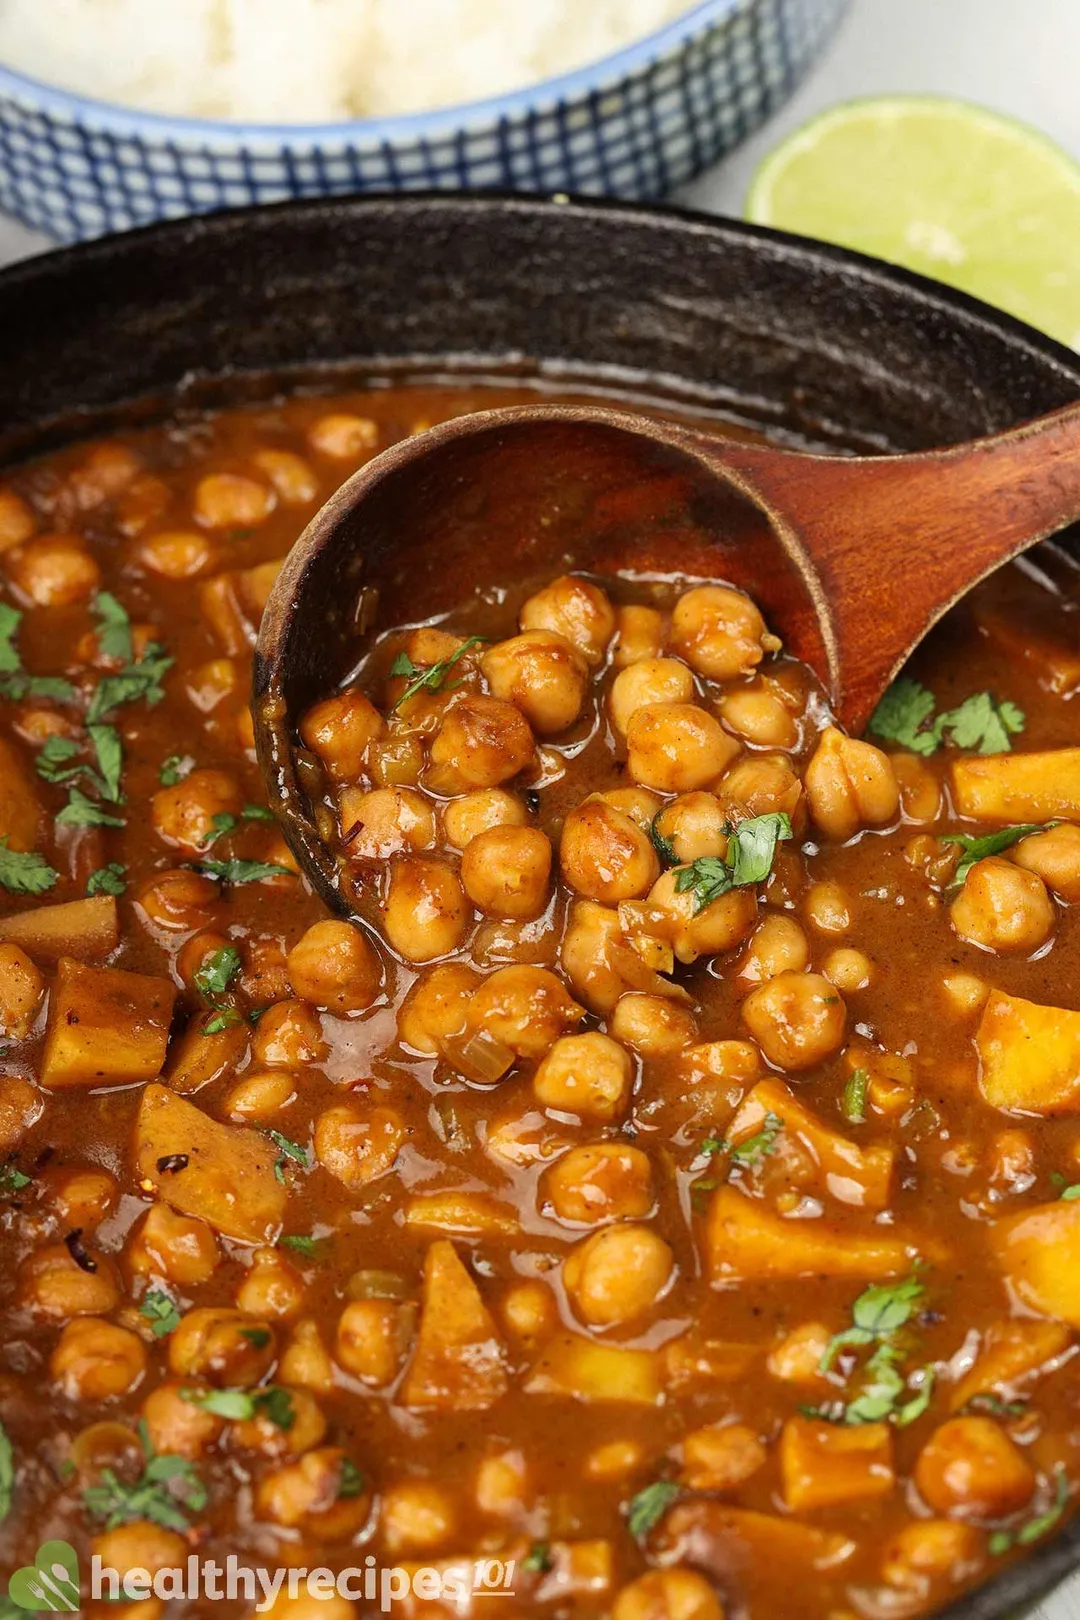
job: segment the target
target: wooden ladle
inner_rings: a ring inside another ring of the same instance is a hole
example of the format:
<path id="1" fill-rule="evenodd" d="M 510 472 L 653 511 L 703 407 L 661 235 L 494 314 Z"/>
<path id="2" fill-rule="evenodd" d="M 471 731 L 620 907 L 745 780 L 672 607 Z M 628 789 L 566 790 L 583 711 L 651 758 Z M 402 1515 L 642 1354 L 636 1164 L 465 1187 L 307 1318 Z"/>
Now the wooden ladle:
<path id="1" fill-rule="evenodd" d="M 540 405 L 463 416 L 399 443 L 358 470 L 319 511 L 290 552 L 264 613 L 255 662 L 255 733 L 272 805 L 278 806 L 289 843 L 318 892 L 334 910 L 351 915 L 337 854 L 322 841 L 298 765 L 298 722 L 306 708 L 335 689 L 356 668 L 370 629 L 416 622 L 518 581 L 522 590 L 571 569 L 727 580 L 750 591 L 790 653 L 806 662 L 822 681 L 841 725 L 861 731 L 885 687 L 930 628 L 967 590 L 1004 561 L 1080 517 L 1080 404 L 1004 433 L 927 454 L 863 458 L 811 455 L 728 439 L 607 409 Z"/>

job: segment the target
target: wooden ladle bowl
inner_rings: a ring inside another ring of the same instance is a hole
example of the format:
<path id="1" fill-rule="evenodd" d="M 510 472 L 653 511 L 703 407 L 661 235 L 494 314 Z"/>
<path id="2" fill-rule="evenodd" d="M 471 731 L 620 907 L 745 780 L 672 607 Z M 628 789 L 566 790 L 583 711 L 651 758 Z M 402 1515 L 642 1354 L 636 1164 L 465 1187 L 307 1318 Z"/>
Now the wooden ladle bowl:
<path id="1" fill-rule="evenodd" d="M 602 408 L 530 406 L 459 417 L 392 447 L 357 471 L 320 510 L 289 553 L 264 614 L 255 660 L 255 735 L 271 803 L 278 808 L 290 846 L 325 903 L 344 916 L 354 914 L 341 884 L 339 856 L 323 842 L 297 766 L 298 722 L 310 704 L 334 691 L 358 664 L 370 628 L 420 621 L 502 580 L 540 580 L 568 570 L 716 579 L 750 591 L 790 653 L 808 663 L 823 683 L 840 724 L 861 731 L 885 687 L 930 628 L 967 590 L 1007 559 L 1080 517 L 1080 404 L 993 437 L 925 454 L 863 458 L 811 455 L 723 438 Z"/>

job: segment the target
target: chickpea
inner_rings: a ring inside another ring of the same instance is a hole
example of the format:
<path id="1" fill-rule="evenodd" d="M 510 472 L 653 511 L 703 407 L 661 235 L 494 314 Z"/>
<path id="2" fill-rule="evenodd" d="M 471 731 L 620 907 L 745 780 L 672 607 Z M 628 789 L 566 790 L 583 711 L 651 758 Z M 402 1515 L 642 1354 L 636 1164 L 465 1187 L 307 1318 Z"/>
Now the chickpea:
<path id="1" fill-rule="evenodd" d="M 848 737 L 832 726 L 823 732 L 815 752 L 805 770 L 804 783 L 811 814 L 816 825 L 825 836 L 842 842 L 849 839 L 866 826 L 882 826 L 896 818 L 900 801 L 899 788 L 890 758 L 870 743 Z"/>
<path id="2" fill-rule="evenodd" d="M 496 698 L 467 693 L 449 708 L 431 744 L 428 778 L 435 791 L 451 797 L 473 789 L 498 786 L 518 774 L 533 762 L 535 755 L 533 734 L 525 718 L 514 705 Z"/>
<path id="3" fill-rule="evenodd" d="M 122 1581 L 127 1574 L 139 1577 L 132 1590 L 148 1591 L 154 1577 L 163 1571 L 184 1568 L 189 1549 L 187 1539 L 175 1531 L 163 1528 L 151 1520 L 136 1520 L 95 1536 L 91 1544 L 92 1553 L 103 1568 L 116 1571 Z M 147 1620 L 161 1612 L 156 1600 L 150 1598 L 136 1604 L 129 1601 L 124 1606 L 129 1618 L 134 1612 L 138 1620 Z"/>
<path id="4" fill-rule="evenodd" d="M 735 1489 L 760 1470 L 766 1460 L 766 1449 L 759 1436 L 745 1424 L 720 1422 L 707 1425 L 688 1434 L 683 1442 L 683 1480 L 688 1489 L 726 1491 Z"/>
<path id="5" fill-rule="evenodd" d="M 639 1442 L 627 1439 L 616 1439 L 599 1445 L 589 1452 L 585 1460 L 584 1473 L 589 1480 L 606 1483 L 622 1482 L 631 1478 L 641 1470 L 644 1457 L 644 1449 Z"/>
<path id="6" fill-rule="evenodd" d="M 308 430 L 308 442 L 315 451 L 331 458 L 345 460 L 359 460 L 367 452 L 376 449 L 379 443 L 379 427 L 373 419 L 343 412 L 330 412 L 316 419 Z"/>
<path id="7" fill-rule="evenodd" d="M 649 1571 L 620 1589 L 612 1608 L 612 1620 L 724 1620 L 724 1610 L 717 1596 L 705 1578 L 697 1572 L 679 1567 Z"/>
<path id="8" fill-rule="evenodd" d="M 686 865 L 702 857 L 722 858 L 727 852 L 726 821 L 718 799 L 711 793 L 700 791 L 682 795 L 659 810 L 655 820 L 655 829 L 658 835 L 670 845 L 678 862 Z"/>
<path id="9" fill-rule="evenodd" d="M 215 818 L 222 815 L 239 816 L 244 804 L 243 794 L 234 776 L 230 773 L 215 769 L 196 769 L 175 786 L 162 788 L 153 795 L 151 802 L 151 819 L 155 830 L 163 841 L 173 847 L 194 853 L 204 849 L 215 830 Z"/>
<path id="10" fill-rule="evenodd" d="M 317 1393 L 329 1394 L 333 1391 L 335 1380 L 333 1364 L 322 1340 L 318 1324 L 314 1319 L 306 1318 L 296 1323 L 283 1349 L 277 1374 L 287 1386 L 308 1388 Z"/>
<path id="11" fill-rule="evenodd" d="M 200 526 L 210 529 L 254 528 L 266 521 L 276 504 L 275 491 L 264 483 L 241 474 L 221 473 L 205 475 L 196 485 L 193 501 L 193 517 Z"/>
<path id="12" fill-rule="evenodd" d="M 899 788 L 901 812 L 905 821 L 918 825 L 925 825 L 937 820 L 941 812 L 942 797 L 940 783 L 923 759 L 913 754 L 895 753 L 889 756 Z"/>
<path id="13" fill-rule="evenodd" d="M 802 784 L 788 761 L 778 756 L 759 755 L 736 763 L 723 777 L 716 791 L 726 819 L 739 820 L 770 813 L 786 812 L 796 825 L 802 807 L 803 791 Z"/>
<path id="14" fill-rule="evenodd" d="M 373 1298 L 354 1301 L 346 1306 L 338 1322 L 335 1356 L 338 1362 L 346 1371 L 372 1387 L 384 1387 L 392 1383 L 397 1376 L 411 1343 L 416 1319 L 415 1302 Z"/>
<path id="15" fill-rule="evenodd" d="M 356 1099 L 333 1105 L 319 1115 L 314 1127 L 314 1146 L 316 1159 L 327 1171 L 348 1188 L 356 1190 L 388 1173 L 392 1169 L 409 1133 L 397 1111 L 385 1106 L 368 1106 Z"/>
<path id="16" fill-rule="evenodd" d="M 224 1420 L 184 1397 L 181 1391 L 188 1386 L 172 1381 L 161 1384 L 147 1395 L 142 1407 L 142 1414 L 151 1444 L 156 1453 L 178 1455 L 193 1461 L 198 1460 L 220 1437 L 224 1428 Z"/>
<path id="17" fill-rule="evenodd" d="M 454 1534 L 456 1527 L 456 1516 L 451 1495 L 432 1481 L 417 1479 L 389 1485 L 381 1495 L 380 1530 L 387 1552 L 391 1554 L 429 1552 L 446 1544 Z"/>
<path id="18" fill-rule="evenodd" d="M 717 708 L 724 725 L 737 736 L 754 746 L 790 750 L 795 748 L 799 741 L 798 721 L 780 695 L 767 684 L 758 681 L 724 693 L 718 701 Z"/>
<path id="19" fill-rule="evenodd" d="M 677 659 L 661 657 L 637 661 L 620 671 L 612 684 L 609 701 L 612 720 L 617 731 L 625 736 L 635 712 L 647 705 L 670 704 L 690 705 L 694 700 L 694 677 L 686 664 Z"/>
<path id="20" fill-rule="evenodd" d="M 960 1016 L 969 1016 L 981 1010 L 989 995 L 989 985 L 974 975 L 962 972 L 945 975 L 941 981 L 941 988 L 952 1009 Z"/>
<path id="21" fill-rule="evenodd" d="M 393 862 L 385 900 L 381 912 L 384 933 L 391 947 L 407 961 L 424 962 L 449 954 L 460 946 L 471 918 L 471 912 L 458 874 L 444 862 L 432 858 L 404 857 Z"/>
<path id="22" fill-rule="evenodd" d="M 846 1028 L 846 1010 L 838 991 L 820 974 L 785 971 L 753 990 L 743 1003 L 742 1016 L 768 1061 L 784 1071 L 796 1071 L 811 1067 L 837 1052 L 843 1045 Z"/>
<path id="23" fill-rule="evenodd" d="M 99 566 L 78 536 L 65 534 L 44 534 L 6 552 L 6 561 L 13 584 L 35 606 L 68 606 L 87 601 L 100 587 L 101 575 Z"/>
<path id="24" fill-rule="evenodd" d="M 528 826 L 529 818 L 525 805 L 514 795 L 499 787 L 476 790 L 446 804 L 442 813 L 443 830 L 448 843 L 463 851 L 474 837 L 497 828 Z"/>
<path id="25" fill-rule="evenodd" d="M 247 1072 L 229 1091 L 224 1101 L 224 1108 L 229 1117 L 239 1123 L 273 1121 L 297 1096 L 296 1078 L 285 1071 L 256 1071 Z"/>
<path id="26" fill-rule="evenodd" d="M 675 1260 L 669 1245 L 649 1227 L 628 1223 L 603 1228 L 578 1244 L 563 1263 L 563 1283 L 579 1317 L 591 1327 L 622 1325 L 647 1313 L 667 1289 L 675 1273 Z"/>
<path id="27" fill-rule="evenodd" d="M 467 896 L 476 907 L 489 915 L 526 920 L 539 916 L 546 907 L 549 894 L 552 853 L 548 837 L 538 829 L 529 827 L 496 827 L 471 839 L 462 854 L 461 879 Z"/>
<path id="28" fill-rule="evenodd" d="M 555 735 L 573 725 L 582 711 L 589 682 L 589 666 L 583 654 L 561 634 L 541 630 L 527 632 L 493 646 L 484 653 L 480 663 L 490 691 L 495 698 L 516 704 L 534 731 L 543 736 Z"/>
<path id="29" fill-rule="evenodd" d="M 301 1000 L 287 999 L 268 1007 L 259 1019 L 252 1040 L 252 1057 L 255 1062 L 268 1068 L 298 1068 L 323 1062 L 329 1054 L 329 1046 L 323 1035 L 319 1017 L 307 1003 Z"/>
<path id="30" fill-rule="evenodd" d="M 952 1418 L 938 1427 L 923 1449 L 915 1465 L 914 1480 L 921 1496 L 935 1512 L 963 1517 L 1000 1518 L 1023 1509 L 1031 1501 L 1037 1479 L 1031 1465 L 1002 1428 L 989 1417 L 969 1416 Z"/>
<path id="31" fill-rule="evenodd" d="M 578 1024 L 584 1015 L 584 1009 L 573 1001 L 557 977 L 547 969 L 523 964 L 499 969 L 485 979 L 473 995 L 468 1011 L 467 1028 L 471 1031 L 482 1031 L 521 1058 L 538 1058 Z"/>
<path id="32" fill-rule="evenodd" d="M 107 1171 L 89 1165 L 74 1169 L 47 1172 L 42 1179 L 42 1187 L 52 1206 L 58 1220 L 69 1230 L 93 1231 L 114 1211 L 119 1198 L 119 1187 L 115 1178 Z"/>
<path id="33" fill-rule="evenodd" d="M 873 964 L 863 952 L 852 948 L 841 948 L 832 951 L 827 955 L 822 965 L 824 976 L 840 991 L 846 994 L 869 988 L 873 974 Z"/>
<path id="34" fill-rule="evenodd" d="M 202 1220 L 173 1211 L 168 1205 L 158 1202 L 150 1208 L 141 1226 L 129 1240 L 126 1257 L 131 1270 L 137 1275 L 162 1277 L 183 1287 L 195 1287 L 207 1282 L 213 1274 L 221 1257 L 217 1239 L 211 1228 Z"/>
<path id="35" fill-rule="evenodd" d="M 748 991 L 786 971 L 802 972 L 810 966 L 810 949 L 805 933 L 796 921 L 785 914 L 769 912 L 757 927 L 738 965 L 737 982 L 739 990 Z"/>
<path id="36" fill-rule="evenodd" d="M 33 1028 L 45 991 L 45 980 L 28 955 L 18 945 L 0 942 L 0 1033 L 14 1040 L 25 1040 Z"/>
<path id="37" fill-rule="evenodd" d="M 88 1271 L 78 1264 L 65 1242 L 40 1248 L 28 1255 L 18 1267 L 16 1298 L 18 1303 L 45 1317 L 60 1321 L 82 1316 L 104 1316 L 116 1308 L 122 1296 L 119 1279 L 112 1263 L 103 1253 L 86 1250 L 86 1257 L 95 1269 Z"/>
<path id="38" fill-rule="evenodd" d="M 611 1035 L 644 1058 L 657 1058 L 680 1052 L 698 1039 L 697 1022 L 689 1009 L 666 997 L 644 993 L 632 992 L 622 996 L 616 1006 L 610 1025 Z"/>
<path id="39" fill-rule="evenodd" d="M 543 1107 L 588 1118 L 607 1121 L 620 1117 L 628 1107 L 633 1080 L 633 1069 L 629 1055 L 615 1039 L 596 1031 L 581 1035 L 565 1036 L 556 1041 L 541 1062 L 534 1076 L 533 1087 L 537 1101 Z"/>
<path id="40" fill-rule="evenodd" d="M 675 955 L 681 962 L 690 963 L 705 955 L 718 955 L 737 946 L 750 932 L 758 918 L 758 903 L 755 888 L 746 885 L 734 887 L 699 909 L 699 896 L 693 888 L 677 889 L 680 868 L 663 872 L 649 894 L 646 906 L 657 916 L 657 932 L 670 942 Z"/>
<path id="41" fill-rule="evenodd" d="M 642 1219 L 652 1211 L 655 1196 L 650 1159 L 641 1149 L 616 1142 L 601 1142 L 573 1147 L 545 1172 L 541 1182 L 544 1199 L 559 1220 L 589 1226 L 616 1219 Z"/>
<path id="42" fill-rule="evenodd" d="M 630 787 L 606 790 L 595 796 L 628 816 L 640 828 L 648 834 L 654 820 L 665 804 L 661 796 L 639 786 Z"/>
<path id="43" fill-rule="evenodd" d="M 392 787 L 369 790 L 354 787 L 343 790 L 339 803 L 339 822 L 346 853 L 353 859 L 383 861 L 400 852 L 415 852 L 432 848 L 436 840 L 435 814 L 430 801 L 420 792 L 408 787 Z"/>
<path id="44" fill-rule="evenodd" d="M 663 614 L 657 609 L 642 605 L 626 605 L 618 609 L 616 615 L 616 637 L 612 657 L 613 666 L 622 669 L 645 659 L 659 659 L 663 648 L 665 627 Z"/>
<path id="45" fill-rule="evenodd" d="M 550 1335 L 558 1324 L 558 1313 L 550 1287 L 537 1279 L 519 1281 L 506 1291 L 501 1302 L 501 1315 L 509 1330 L 528 1346 L 536 1346 Z"/>
<path id="46" fill-rule="evenodd" d="M 286 961 L 286 953 L 281 940 L 275 935 L 258 936 L 249 933 L 242 945 L 243 964 L 239 984 L 244 993 L 259 1005 L 264 1006 L 291 997 L 291 988 Z"/>
<path id="47" fill-rule="evenodd" d="M 882 1577 L 887 1584 L 898 1588 L 913 1587 L 922 1591 L 929 1582 L 945 1579 L 958 1584 L 976 1571 L 981 1551 L 981 1539 L 973 1526 L 948 1519 L 930 1519 L 910 1522 L 889 1542 L 883 1554 Z"/>
<path id="48" fill-rule="evenodd" d="M 767 1357 L 766 1366 L 771 1376 L 789 1383 L 812 1386 L 819 1385 L 822 1376 L 820 1368 L 831 1338 L 830 1330 L 823 1323 L 811 1321 L 800 1325 L 789 1333 L 774 1346 Z"/>
<path id="49" fill-rule="evenodd" d="M 303 505 L 314 501 L 319 492 L 319 482 L 310 465 L 300 456 L 290 451 L 273 448 L 258 450 L 252 457 L 253 464 L 258 472 L 270 482 L 281 502 L 292 505 Z"/>
<path id="50" fill-rule="evenodd" d="M 252 1418 L 240 1420 L 233 1424 L 230 1437 L 236 1446 L 272 1457 L 298 1456 L 321 1444 L 327 1433 L 327 1420 L 314 1396 L 305 1389 L 288 1389 L 291 1421 L 284 1430 L 267 1411 L 258 1410 Z"/>
<path id="51" fill-rule="evenodd" d="M 311 926 L 287 955 L 287 969 L 293 990 L 302 1000 L 327 1008 L 338 1015 L 367 1009 L 379 995 L 381 980 L 381 969 L 377 954 L 365 934 L 357 927 L 345 922 L 327 919 Z"/>
<path id="52" fill-rule="evenodd" d="M 68 481 L 79 507 L 84 511 L 92 510 L 121 494 L 132 484 L 142 470 L 143 462 L 133 449 L 115 441 L 102 441 L 92 446 L 80 464 L 71 471 Z"/>
<path id="53" fill-rule="evenodd" d="M 841 935 L 851 927 L 851 912 L 846 892 L 840 884 L 829 881 L 813 883 L 807 892 L 804 903 L 807 919 L 820 932 L 833 935 Z"/>
<path id="54" fill-rule="evenodd" d="M 739 746 L 705 710 L 691 704 L 662 703 L 641 706 L 632 716 L 627 731 L 629 772 L 635 781 L 660 792 L 682 794 L 702 788 L 717 780 L 739 751 Z"/>
<path id="55" fill-rule="evenodd" d="M 1071 903 L 1080 902 L 1080 824 L 1063 823 L 1020 840 L 1011 851 L 1012 859 L 1023 869 L 1036 875 L 1062 899 Z"/>
<path id="56" fill-rule="evenodd" d="M 369 746 L 386 735 L 386 724 L 379 712 L 363 694 L 357 691 L 347 691 L 319 702 L 306 712 L 300 724 L 300 735 L 305 746 L 317 755 L 331 777 L 338 782 L 355 781 L 363 775 L 365 757 Z"/>
<path id="57" fill-rule="evenodd" d="M 700 674 L 717 681 L 730 681 L 755 669 L 767 650 L 774 650 L 780 643 L 766 631 L 765 622 L 755 604 L 743 593 L 726 586 L 699 586 L 684 593 L 677 602 L 672 615 L 671 639 L 676 651 Z"/>
<path id="58" fill-rule="evenodd" d="M 529 1504 L 527 1492 L 527 1470 L 524 1455 L 519 1449 L 483 1459 L 477 1470 L 474 1492 L 477 1509 L 482 1513 L 493 1517 L 514 1518 L 526 1512 Z"/>
<path id="59" fill-rule="evenodd" d="M 1031 953 L 1043 945 L 1053 933 L 1055 912 L 1043 880 L 1033 872 L 1001 858 L 989 857 L 978 861 L 969 869 L 961 889 L 949 908 L 949 916 L 954 930 L 961 938 L 983 949 L 999 953 L 1014 952 Z"/>
<path id="60" fill-rule="evenodd" d="M 368 1519 L 371 1509 L 371 1494 L 362 1480 L 358 1490 L 351 1484 L 343 1491 L 346 1481 L 346 1467 L 351 1461 L 340 1448 L 326 1447 L 310 1451 L 298 1459 L 264 1475 L 255 1488 L 255 1508 L 258 1519 L 297 1529 L 321 1543 L 343 1541 L 355 1535 Z"/>
<path id="61" fill-rule="evenodd" d="M 660 868 L 656 852 L 647 834 L 627 815 L 596 795 L 570 811 L 565 819 L 560 846 L 560 862 L 563 878 L 574 890 L 588 898 L 611 905 L 646 894 L 659 875 Z"/>
<path id="62" fill-rule="evenodd" d="M 9 1154 L 19 1147 L 27 1134 L 44 1112 L 44 1100 L 42 1094 L 28 1079 L 13 1075 L 1 1075 L 0 1080 L 0 1151 Z"/>
<path id="63" fill-rule="evenodd" d="M 68 1399 L 97 1401 L 126 1394 L 136 1386 L 145 1375 L 148 1359 L 146 1348 L 137 1334 L 107 1321 L 83 1316 L 67 1323 L 50 1358 L 50 1374 Z"/>
<path id="64" fill-rule="evenodd" d="M 0 554 L 31 539 L 36 531 L 37 524 L 33 511 L 27 502 L 9 488 L 0 489 Z"/>
<path id="65" fill-rule="evenodd" d="M 153 928 L 167 932 L 190 932 L 210 926 L 218 912 L 221 895 L 220 884 L 208 875 L 181 868 L 158 873 L 136 891 L 136 902 L 145 919 Z"/>
<path id="66" fill-rule="evenodd" d="M 274 1247 L 262 1247 L 254 1250 L 250 1267 L 236 1291 L 236 1305 L 245 1314 L 270 1320 L 287 1320 L 298 1315 L 305 1304 L 307 1290 L 303 1279 L 295 1267 Z"/>
<path id="67" fill-rule="evenodd" d="M 617 912 L 590 901 L 577 901 L 571 907 L 561 949 L 561 965 L 575 994 L 595 1013 L 606 1015 L 613 1010 L 621 994 L 633 987 L 630 981 L 613 962 L 611 952 L 629 952 Z"/>
<path id="68" fill-rule="evenodd" d="M 169 1369 L 176 1377 L 201 1379 L 218 1387 L 252 1388 L 259 1384 L 270 1370 L 276 1357 L 276 1338 L 270 1323 L 237 1310 L 214 1307 L 198 1307 L 187 1312 L 167 1340 Z"/>
<path id="69" fill-rule="evenodd" d="M 437 966 L 421 975 L 411 988 L 398 1015 L 398 1033 L 402 1043 L 423 1054 L 433 1056 L 441 1052 L 445 1041 L 464 1032 L 467 1009 L 473 993 L 481 981 L 474 969 L 464 964 L 449 963 Z"/>
<path id="70" fill-rule="evenodd" d="M 519 623 L 522 631 L 546 630 L 558 633 L 580 650 L 590 665 L 600 665 L 616 626 L 615 612 L 606 592 L 581 576 L 563 575 L 527 599 L 520 612 Z"/>
<path id="71" fill-rule="evenodd" d="M 218 552 L 206 536 L 196 531 L 171 530 L 159 532 L 141 539 L 135 551 L 135 558 L 142 568 L 155 575 L 175 581 L 197 578 L 209 571 L 218 563 Z"/>

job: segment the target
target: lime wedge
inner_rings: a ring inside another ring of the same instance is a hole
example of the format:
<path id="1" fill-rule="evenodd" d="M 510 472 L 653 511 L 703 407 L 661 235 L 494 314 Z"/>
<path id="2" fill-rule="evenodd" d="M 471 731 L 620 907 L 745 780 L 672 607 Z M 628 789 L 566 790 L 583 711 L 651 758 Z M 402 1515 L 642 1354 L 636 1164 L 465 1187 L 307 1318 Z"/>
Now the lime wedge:
<path id="1" fill-rule="evenodd" d="M 1039 132 L 988 110 L 946 97 L 889 96 L 841 104 L 812 120 L 785 140 L 758 168 L 747 196 L 746 215 L 752 221 L 851 247 L 946 282 L 1007 311 L 1080 350 L 1080 165 Z"/>

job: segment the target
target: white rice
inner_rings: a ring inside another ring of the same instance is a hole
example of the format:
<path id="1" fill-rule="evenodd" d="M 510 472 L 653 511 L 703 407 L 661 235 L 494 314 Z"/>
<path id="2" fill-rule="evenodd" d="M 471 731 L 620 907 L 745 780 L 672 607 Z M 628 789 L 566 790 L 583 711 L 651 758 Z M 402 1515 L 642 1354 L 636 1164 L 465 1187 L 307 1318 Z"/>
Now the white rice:
<path id="1" fill-rule="evenodd" d="M 595 60 L 653 31 L 689 8 L 692 0 L 0 0 L 0 62 L 40 80 L 103 100 L 162 113 L 245 121 L 308 123 L 417 111 L 495 95 Z"/>

